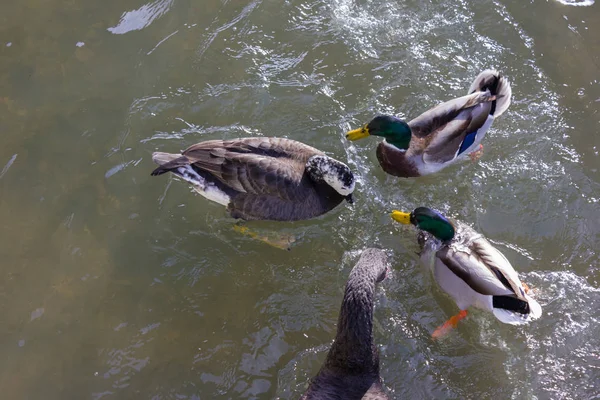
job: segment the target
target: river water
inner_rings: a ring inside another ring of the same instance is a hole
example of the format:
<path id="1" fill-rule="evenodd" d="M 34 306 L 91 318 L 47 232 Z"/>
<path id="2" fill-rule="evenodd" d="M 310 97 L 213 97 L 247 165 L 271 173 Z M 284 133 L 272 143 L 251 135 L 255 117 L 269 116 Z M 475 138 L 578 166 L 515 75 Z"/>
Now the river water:
<path id="1" fill-rule="evenodd" d="M 457 0 L 453 1 L 245 0 L 84 2 L 80 0 L 25 0 L 0 4 L 0 274 L 0 393 L 4 399 L 127 399 L 298 398 L 319 368 L 334 337 L 344 283 L 362 248 L 383 247 L 390 254 L 392 273 L 377 289 L 375 337 L 381 353 L 381 375 L 391 398 L 512 399 L 593 399 L 600 394 L 600 156 L 600 5 L 591 0 Z M 345 204 L 317 220 L 292 223 L 254 222 L 249 227 L 296 237 L 290 252 L 275 248 L 235 231 L 223 208 L 190 192 L 187 184 L 166 176 L 150 177 L 152 151 L 176 152 L 200 140 L 256 135 L 284 136 L 311 144 L 347 162 L 359 179 L 353 207 Z M 393 207 L 408 210 L 418 206 L 435 207 L 474 226 L 497 245 L 536 292 L 544 313 L 541 319 L 520 328 L 501 324 L 485 313 L 473 312 L 447 339 L 434 343 L 429 334 L 457 309 L 418 264 L 415 230 L 395 224 L 388 216 Z M 484 142 L 484 154 L 478 163 L 465 162 L 423 179 L 400 179 L 385 175 L 375 160 L 376 138 L 348 143 L 343 134 L 382 111 L 410 119 L 441 101 L 463 95 L 478 72 L 488 67 L 499 68 L 513 83 L 513 105 L 493 125 Z"/>

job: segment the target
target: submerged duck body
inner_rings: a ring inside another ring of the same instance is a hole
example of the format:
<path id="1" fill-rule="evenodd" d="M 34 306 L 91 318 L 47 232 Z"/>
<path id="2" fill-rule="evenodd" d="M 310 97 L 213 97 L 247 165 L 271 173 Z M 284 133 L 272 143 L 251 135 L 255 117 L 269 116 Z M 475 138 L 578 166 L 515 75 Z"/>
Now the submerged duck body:
<path id="1" fill-rule="evenodd" d="M 416 177 L 435 173 L 469 154 L 476 152 L 488 129 L 496 118 L 506 111 L 510 104 L 512 91 L 508 80 L 495 70 L 485 70 L 479 74 L 470 87 L 468 95 L 445 102 L 429 110 L 407 123 L 396 117 L 384 115 L 378 116 L 361 128 L 348 132 L 346 136 L 350 140 L 357 140 L 370 135 L 379 136 L 386 138 L 377 147 L 377 159 L 386 173 L 401 177 Z"/>
<path id="2" fill-rule="evenodd" d="M 375 284 L 385 279 L 387 268 L 387 258 L 383 250 L 375 249 L 367 249 L 362 254 L 358 262 L 351 272 L 346 285 L 339 317 L 336 337 L 324 363 L 317 375 L 312 379 L 309 388 L 301 398 L 303 400 L 352 400 L 367 399 L 378 400 L 388 399 L 381 382 L 379 371 L 379 354 L 373 340 L 373 312 Z"/>
<path id="3" fill-rule="evenodd" d="M 198 193 L 210 200 L 226 206 L 232 217 L 247 220 L 270 220 L 289 221 L 309 219 L 323 214 L 331 210 L 344 200 L 351 202 L 355 183 L 353 174 L 345 164 L 325 155 L 322 151 L 294 140 L 270 137 L 254 137 L 229 140 L 212 140 L 198 143 L 191 146 L 180 154 L 174 154 L 158 152 L 152 154 L 153 161 L 160 166 L 150 174 L 154 176 L 170 172 L 190 183 Z"/>
<path id="4" fill-rule="evenodd" d="M 459 221 L 447 219 L 437 212 L 424 207 L 420 207 L 409 213 L 394 211 L 391 217 L 400 223 L 416 225 L 420 230 L 418 240 L 421 247 L 420 260 L 423 265 L 431 270 L 436 281 L 444 291 L 452 297 L 459 308 L 465 311 L 471 306 L 491 312 L 501 322 L 514 325 L 524 324 L 540 317 L 542 312 L 540 305 L 528 293 L 527 287 L 523 285 L 517 273 L 505 256 L 484 237 L 469 226 Z"/>

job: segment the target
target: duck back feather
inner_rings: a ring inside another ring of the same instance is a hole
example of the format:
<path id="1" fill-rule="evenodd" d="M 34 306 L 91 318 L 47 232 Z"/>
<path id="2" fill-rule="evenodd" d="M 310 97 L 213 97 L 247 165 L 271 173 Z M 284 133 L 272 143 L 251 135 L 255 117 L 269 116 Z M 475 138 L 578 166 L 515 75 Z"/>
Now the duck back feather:
<path id="1" fill-rule="evenodd" d="M 481 72 L 475 79 L 471 85 L 468 93 L 471 94 L 476 92 L 489 90 L 491 94 L 497 96 L 492 108 L 491 114 L 496 118 L 504 113 L 509 107 L 511 102 L 512 90 L 509 82 L 499 71 L 488 69 Z"/>

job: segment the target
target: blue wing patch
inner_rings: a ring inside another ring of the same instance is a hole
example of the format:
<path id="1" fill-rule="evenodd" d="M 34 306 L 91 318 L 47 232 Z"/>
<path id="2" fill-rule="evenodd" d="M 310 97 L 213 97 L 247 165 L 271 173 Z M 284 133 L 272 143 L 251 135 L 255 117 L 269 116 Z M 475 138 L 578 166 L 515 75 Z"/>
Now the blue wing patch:
<path id="1" fill-rule="evenodd" d="M 465 137 L 459 149 L 458 154 L 459 155 L 461 154 L 466 150 L 474 143 L 477 133 L 477 131 L 473 131 L 475 132 L 468 133 Z"/>

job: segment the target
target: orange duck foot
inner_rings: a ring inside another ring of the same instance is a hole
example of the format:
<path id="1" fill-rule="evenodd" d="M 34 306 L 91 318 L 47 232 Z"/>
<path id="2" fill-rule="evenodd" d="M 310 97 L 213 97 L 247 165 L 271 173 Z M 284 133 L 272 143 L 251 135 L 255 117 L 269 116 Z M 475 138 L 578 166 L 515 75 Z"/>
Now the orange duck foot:
<path id="1" fill-rule="evenodd" d="M 483 154 L 483 146 L 481 143 L 479 146 L 479 149 L 470 153 L 469 154 L 470 160 L 474 162 L 480 159 Z"/>
<path id="2" fill-rule="evenodd" d="M 434 339 L 440 339 L 446 336 L 452 329 L 456 327 L 459 321 L 467 317 L 467 310 L 461 310 L 458 314 L 453 316 L 447 321 L 433 332 L 432 337 Z"/>

